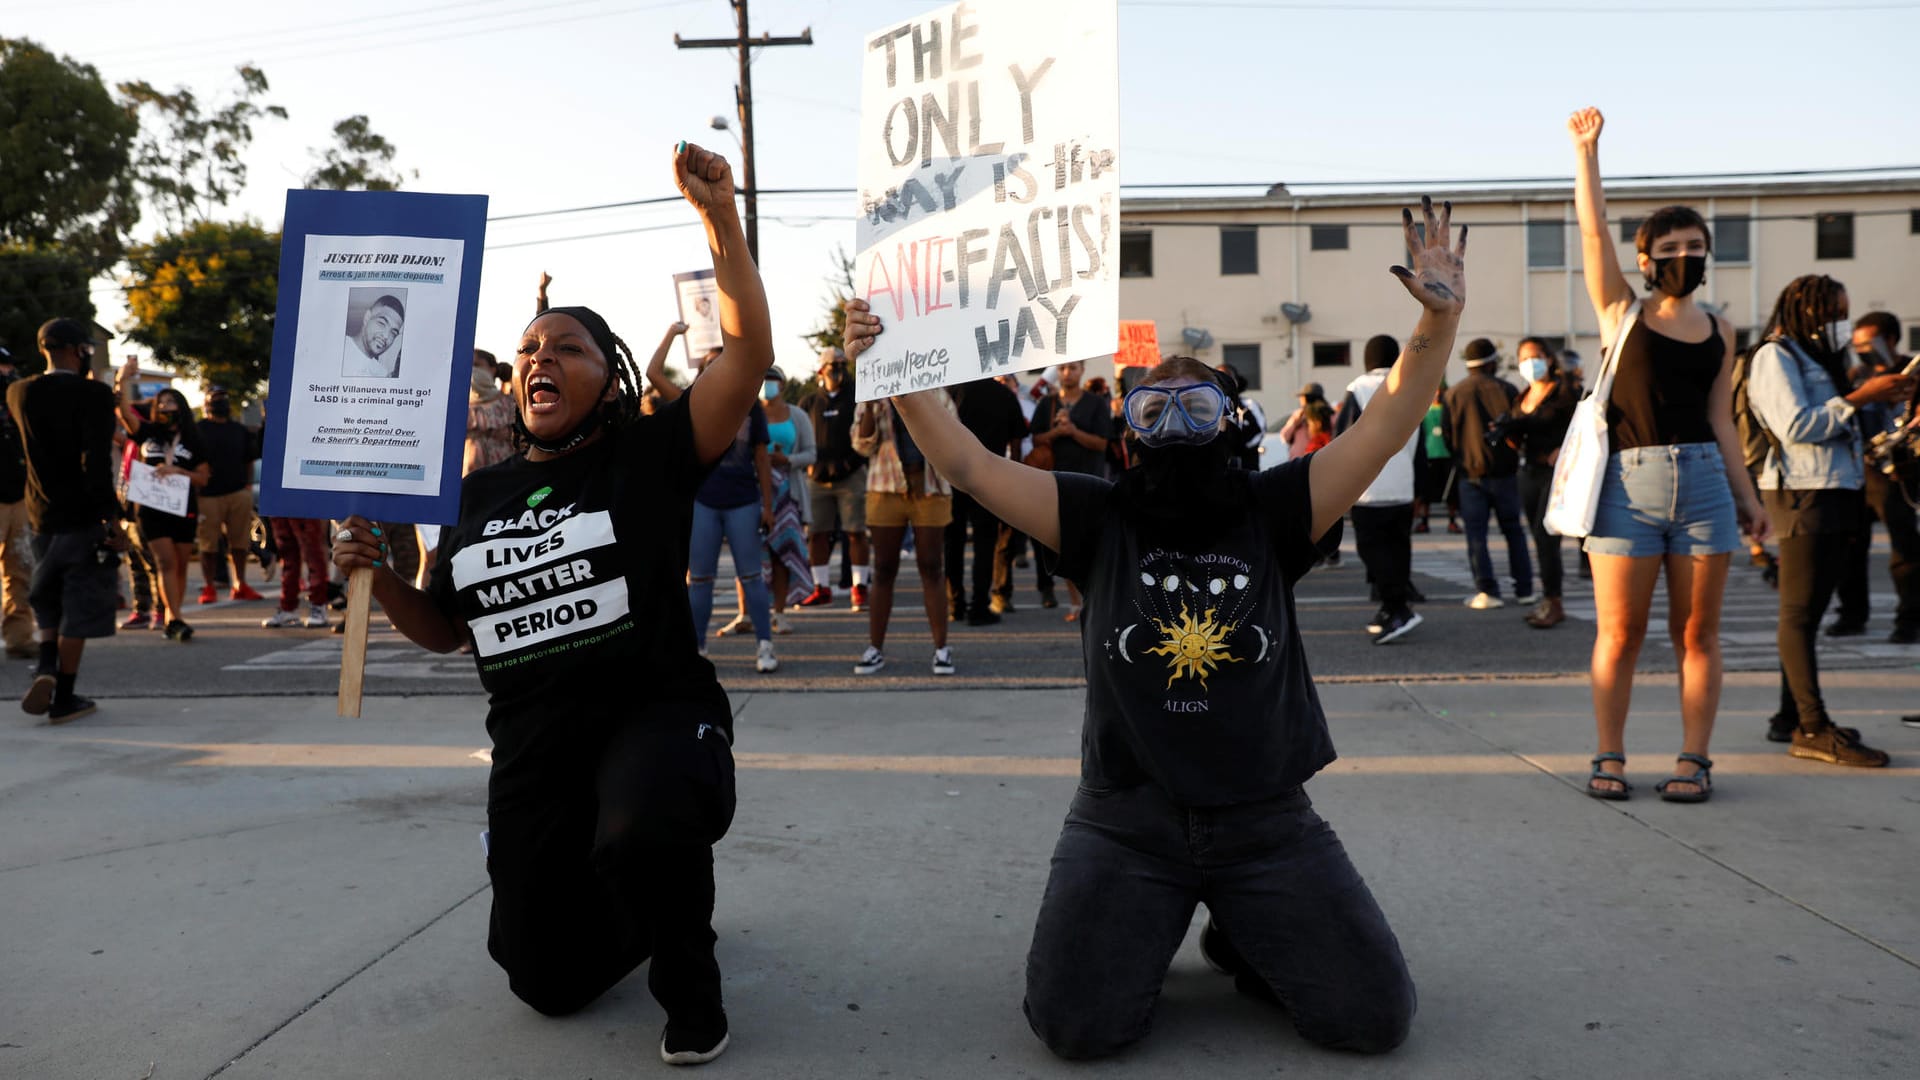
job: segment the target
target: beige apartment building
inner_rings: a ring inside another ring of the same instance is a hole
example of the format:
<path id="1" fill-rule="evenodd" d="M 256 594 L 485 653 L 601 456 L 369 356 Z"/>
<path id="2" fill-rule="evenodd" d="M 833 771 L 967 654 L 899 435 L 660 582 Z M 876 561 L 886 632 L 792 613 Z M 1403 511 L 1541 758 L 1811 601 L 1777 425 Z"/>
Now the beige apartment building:
<path id="1" fill-rule="evenodd" d="M 1382 331 L 1404 341 L 1417 311 L 1387 267 L 1405 260 L 1400 207 L 1419 207 L 1419 193 L 1295 194 L 1278 185 L 1263 197 L 1127 198 L 1121 207 L 1121 318 L 1154 320 L 1163 354 L 1188 353 L 1212 363 L 1231 362 L 1247 377 L 1272 418 L 1284 417 L 1300 384 L 1319 381 L 1334 401 L 1359 369 L 1365 340 Z M 1920 352 L 1920 177 L 1789 182 L 1609 186 L 1609 229 L 1624 271 L 1639 290 L 1633 236 L 1640 220 L 1657 207 L 1683 202 L 1699 210 L 1713 226 L 1713 256 L 1699 298 L 1733 323 L 1743 344 L 1763 326 L 1782 287 L 1802 273 L 1827 273 L 1847 285 L 1854 314 L 1889 309 L 1903 319 L 1909 351 Z M 1508 357 L 1522 336 L 1537 335 L 1579 352 L 1589 372 L 1599 361 L 1598 327 L 1582 280 L 1580 243 L 1570 187 L 1516 187 L 1432 192 L 1453 200 L 1453 222 L 1472 226 L 1468 252 L 1469 298 L 1449 377 L 1465 374 L 1457 350 L 1473 337 L 1491 337 Z"/>

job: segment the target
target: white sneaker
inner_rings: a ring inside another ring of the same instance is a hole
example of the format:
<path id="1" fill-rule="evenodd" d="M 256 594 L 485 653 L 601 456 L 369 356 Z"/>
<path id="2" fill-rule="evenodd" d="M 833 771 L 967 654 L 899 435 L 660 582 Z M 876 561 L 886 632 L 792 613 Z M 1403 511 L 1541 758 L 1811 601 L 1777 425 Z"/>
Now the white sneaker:
<path id="1" fill-rule="evenodd" d="M 861 658 L 852 671 L 858 675 L 868 675 L 877 673 L 884 668 L 886 661 L 882 652 L 878 647 L 869 645 L 863 653 Z"/>
<path id="2" fill-rule="evenodd" d="M 719 629 L 716 636 L 725 637 L 744 632 L 751 628 L 751 622 L 748 616 L 741 614 Z"/>
<path id="3" fill-rule="evenodd" d="M 760 673 L 772 673 L 778 670 L 779 662 L 775 655 L 772 640 L 760 640 L 757 647 L 756 671 Z"/>
<path id="4" fill-rule="evenodd" d="M 771 632 L 776 635 L 786 635 L 792 633 L 792 627 L 783 613 L 773 613 L 770 618 L 770 624 Z"/>
<path id="5" fill-rule="evenodd" d="M 942 647 L 934 653 L 931 666 L 932 673 L 937 676 L 951 676 L 955 674 L 955 666 L 953 661 L 950 647 Z"/>
<path id="6" fill-rule="evenodd" d="M 1525 595 L 1520 595 L 1516 594 L 1515 601 L 1516 605 L 1530 608 L 1538 602 L 1538 597 L 1534 592 L 1529 592 Z"/>
<path id="7" fill-rule="evenodd" d="M 302 618 L 297 611 L 275 611 L 272 615 L 261 622 L 261 627 L 270 629 L 285 628 L 297 628 L 303 625 Z"/>
<path id="8" fill-rule="evenodd" d="M 1504 602 L 1499 596 L 1484 592 L 1480 592 L 1465 602 L 1466 606 L 1474 610 L 1491 610 L 1501 608 L 1505 606 Z"/>
<path id="9" fill-rule="evenodd" d="M 330 624 L 327 616 L 322 608 L 310 604 L 308 613 L 302 625 L 307 628 L 322 629 L 328 628 Z"/>

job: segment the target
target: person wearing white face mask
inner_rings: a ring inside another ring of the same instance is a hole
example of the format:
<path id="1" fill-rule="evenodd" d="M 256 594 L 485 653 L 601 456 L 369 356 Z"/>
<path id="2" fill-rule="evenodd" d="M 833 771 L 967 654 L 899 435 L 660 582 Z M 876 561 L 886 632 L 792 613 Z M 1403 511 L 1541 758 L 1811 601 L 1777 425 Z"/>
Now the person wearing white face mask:
<path id="1" fill-rule="evenodd" d="M 1547 630 L 1565 620 L 1563 593 L 1562 537 L 1546 529 L 1545 518 L 1555 465 L 1578 399 L 1577 391 L 1561 371 L 1550 345 L 1538 337 L 1523 338 L 1516 351 L 1520 372 L 1527 381 L 1527 388 L 1514 407 L 1512 429 L 1520 440 L 1521 457 L 1519 487 L 1523 509 L 1534 544 L 1541 585 L 1541 601 L 1524 617 L 1529 626 Z"/>

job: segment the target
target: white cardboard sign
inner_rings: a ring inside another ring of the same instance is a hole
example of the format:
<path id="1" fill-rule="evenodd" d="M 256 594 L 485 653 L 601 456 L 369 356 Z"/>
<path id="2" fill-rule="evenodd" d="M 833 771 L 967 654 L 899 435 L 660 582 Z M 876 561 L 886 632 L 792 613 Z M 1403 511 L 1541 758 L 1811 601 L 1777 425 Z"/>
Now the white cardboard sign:
<path id="1" fill-rule="evenodd" d="M 1115 0 L 968 0 L 868 34 L 864 56 L 855 290 L 883 320 L 885 331 L 859 360 L 856 397 L 863 401 L 1111 354 L 1117 347 L 1118 304 L 1119 130 Z"/>
<path id="2" fill-rule="evenodd" d="M 134 462 L 130 467 L 127 500 L 150 509 L 158 510 L 179 517 L 185 517 L 188 512 L 190 480 L 186 475 L 178 474 L 162 477 L 158 476 L 156 467 L 140 462 Z"/>

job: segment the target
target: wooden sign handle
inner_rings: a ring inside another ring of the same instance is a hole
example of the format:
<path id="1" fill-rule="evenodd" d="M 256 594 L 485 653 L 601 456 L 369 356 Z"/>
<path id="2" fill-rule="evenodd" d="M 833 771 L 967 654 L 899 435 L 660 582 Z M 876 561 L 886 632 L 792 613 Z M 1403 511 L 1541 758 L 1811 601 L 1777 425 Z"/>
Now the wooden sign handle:
<path id="1" fill-rule="evenodd" d="M 346 589 L 347 605 L 337 711 L 340 717 L 360 718 L 370 613 L 372 569 L 362 567 L 349 571 Z"/>

